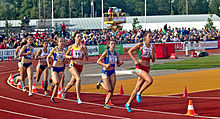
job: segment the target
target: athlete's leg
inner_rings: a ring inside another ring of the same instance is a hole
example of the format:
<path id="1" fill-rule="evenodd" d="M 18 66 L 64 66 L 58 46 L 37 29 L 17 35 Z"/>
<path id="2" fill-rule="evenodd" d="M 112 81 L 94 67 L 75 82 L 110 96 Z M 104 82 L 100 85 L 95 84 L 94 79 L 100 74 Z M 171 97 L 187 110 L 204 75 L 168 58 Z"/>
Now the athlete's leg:
<path id="1" fill-rule="evenodd" d="M 23 84 L 23 88 L 25 88 L 25 81 L 26 75 L 24 74 L 27 74 L 27 69 L 23 66 L 22 65 L 20 70 L 21 80 Z"/>
<path id="2" fill-rule="evenodd" d="M 27 70 L 27 74 L 29 81 L 29 94 L 30 96 L 32 92 L 32 88 L 33 78 L 32 80 L 33 76 L 33 65 L 32 65 L 28 67 Z"/>
<path id="3" fill-rule="evenodd" d="M 75 84 L 76 80 L 74 77 L 73 75 L 70 81 L 67 85 L 64 91 L 65 94 L 74 84 Z"/>
<path id="4" fill-rule="evenodd" d="M 77 99 L 81 98 L 80 97 L 81 83 L 81 79 L 79 74 L 76 68 L 74 67 L 73 67 L 69 70 L 73 77 L 75 78 L 76 82 L 76 89 Z"/>
<path id="5" fill-rule="evenodd" d="M 136 94 L 140 89 L 144 82 L 144 79 L 143 79 L 139 77 L 138 78 L 137 83 L 135 87 L 135 88 L 131 94 L 131 95 L 127 103 L 129 106 L 134 99 L 136 95 Z"/>
<path id="6" fill-rule="evenodd" d="M 43 73 L 44 73 L 44 91 L 47 91 L 48 83 L 48 69 L 46 68 Z"/>
<path id="7" fill-rule="evenodd" d="M 52 72 L 52 78 L 54 86 L 52 93 L 51 99 L 54 99 L 54 97 L 57 91 L 60 79 L 60 78 L 57 72 Z"/>
<path id="8" fill-rule="evenodd" d="M 153 78 L 148 74 L 150 73 L 146 73 L 146 72 L 141 75 L 141 76 L 145 81 L 143 85 L 142 84 L 141 88 L 138 93 L 141 95 L 143 91 L 147 89 L 153 82 Z"/>
<path id="9" fill-rule="evenodd" d="M 111 89 L 108 93 L 105 103 L 108 103 L 112 96 L 115 88 L 116 80 L 116 74 L 115 73 L 111 75 L 109 79 L 111 80 L 109 80 L 111 88 Z"/>
<path id="10" fill-rule="evenodd" d="M 37 66 L 36 71 L 36 80 L 38 83 L 41 77 L 42 72 L 41 68 Z"/>

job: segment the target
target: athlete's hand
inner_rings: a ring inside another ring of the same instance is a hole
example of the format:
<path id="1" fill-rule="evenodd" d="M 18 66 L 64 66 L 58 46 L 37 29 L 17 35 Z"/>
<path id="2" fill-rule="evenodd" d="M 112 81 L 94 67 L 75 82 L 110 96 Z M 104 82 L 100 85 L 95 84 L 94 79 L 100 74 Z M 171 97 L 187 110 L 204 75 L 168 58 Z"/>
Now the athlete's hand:
<path id="1" fill-rule="evenodd" d="M 14 59 L 17 59 L 17 56 L 14 56 Z"/>
<path id="2" fill-rule="evenodd" d="M 28 55 L 32 54 L 32 51 L 28 51 L 27 54 Z"/>
<path id="3" fill-rule="evenodd" d="M 48 65 L 48 69 L 51 69 L 51 65 Z"/>
<path id="4" fill-rule="evenodd" d="M 68 60 L 69 58 L 70 60 L 73 59 L 73 56 L 69 56 Z"/>
<path id="5" fill-rule="evenodd" d="M 121 61 L 117 64 L 118 66 L 119 67 L 125 63 L 122 61 Z"/>
<path id="6" fill-rule="evenodd" d="M 106 69 L 110 67 L 112 65 L 108 64 L 105 64 L 105 67 Z"/>
<path id="7" fill-rule="evenodd" d="M 140 65 L 139 61 L 135 61 L 135 65 L 137 66 Z"/>

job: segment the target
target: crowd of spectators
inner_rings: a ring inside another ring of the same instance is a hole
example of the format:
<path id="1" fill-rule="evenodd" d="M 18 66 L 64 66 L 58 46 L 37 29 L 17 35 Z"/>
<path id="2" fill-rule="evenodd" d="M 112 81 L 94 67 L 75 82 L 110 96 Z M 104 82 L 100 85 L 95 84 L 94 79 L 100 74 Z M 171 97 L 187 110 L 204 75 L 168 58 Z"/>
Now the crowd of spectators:
<path id="1" fill-rule="evenodd" d="M 153 43 L 177 42 L 194 41 L 196 42 L 205 41 L 207 41 L 220 40 L 220 30 L 212 29 L 204 29 L 198 30 L 194 28 L 190 29 L 191 28 L 168 28 L 166 24 L 163 29 L 160 29 L 152 31 L 150 29 L 147 31 L 152 32 Z M 38 47 L 42 45 L 42 41 L 44 40 L 48 40 L 49 44 L 49 46 L 53 47 L 56 46 L 56 41 L 58 37 L 64 37 L 65 35 L 66 42 L 66 46 L 70 45 L 74 43 L 74 38 L 73 38 L 75 31 L 68 32 L 64 23 L 63 24 L 59 26 L 55 25 L 53 32 L 49 35 L 44 32 L 41 32 L 37 31 L 34 33 L 26 33 L 22 35 L 19 33 L 9 33 L 7 37 L 4 33 L 0 33 L 0 49 L 13 48 L 15 48 L 20 45 L 21 38 L 26 38 L 30 34 L 33 38 L 33 46 Z M 143 30 L 135 30 L 131 31 L 121 30 L 117 31 L 105 30 L 86 30 L 84 31 L 80 31 L 82 35 L 82 42 L 86 44 L 87 45 L 107 45 L 110 40 L 114 40 L 119 44 L 124 44 L 137 43 L 143 41 L 143 39 L 145 31 Z"/>

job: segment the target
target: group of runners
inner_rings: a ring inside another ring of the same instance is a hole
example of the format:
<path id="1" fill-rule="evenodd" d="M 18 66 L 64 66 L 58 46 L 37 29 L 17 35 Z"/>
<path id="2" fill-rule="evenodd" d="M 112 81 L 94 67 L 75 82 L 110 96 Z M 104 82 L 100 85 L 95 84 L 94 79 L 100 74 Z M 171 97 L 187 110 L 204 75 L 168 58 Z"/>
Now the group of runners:
<path id="1" fill-rule="evenodd" d="M 21 81 L 23 93 L 27 91 L 25 84 L 25 78 L 28 78 L 29 82 L 29 91 L 28 95 L 32 97 L 33 70 L 33 66 L 32 62 L 34 59 L 39 61 L 36 68 L 36 81 L 39 82 L 41 75 L 44 74 L 43 78 L 44 84 L 44 95 L 47 96 L 48 94 L 47 87 L 48 89 L 48 70 L 51 69 L 52 80 L 52 84 L 51 88 L 52 94 L 50 99 L 53 103 L 57 103 L 54 98 L 60 84 L 63 91 L 62 98 L 64 98 L 69 89 L 75 84 L 76 88 L 77 100 L 78 105 L 83 103 L 80 98 L 81 82 L 80 74 L 83 70 L 83 60 L 89 60 L 87 49 L 85 45 L 81 41 L 81 35 L 78 31 L 74 36 L 75 44 L 71 45 L 66 49 L 64 48 L 65 44 L 65 38 L 58 38 L 57 42 L 58 46 L 55 47 L 49 52 L 47 48 L 48 44 L 48 41 L 43 41 L 43 48 L 41 49 L 34 55 L 34 48 L 31 46 L 32 42 L 32 37 L 28 37 L 22 40 L 21 44 L 16 50 L 15 54 L 15 58 L 20 59 L 18 64 L 20 72 L 20 76 L 16 78 L 16 82 Z M 132 112 L 130 106 L 135 97 L 138 103 L 141 103 L 141 96 L 142 92 L 148 88 L 152 84 L 153 80 L 149 74 L 150 68 L 150 58 L 154 63 L 155 59 L 155 46 L 149 42 L 153 40 L 150 32 L 146 32 L 144 36 L 144 40 L 133 47 L 129 49 L 128 53 L 136 66 L 135 71 L 138 77 L 136 86 L 131 95 L 125 106 L 128 112 Z M 119 55 L 115 50 L 116 42 L 111 40 L 106 51 L 101 55 L 96 63 L 104 67 L 103 68 L 101 74 L 101 80 L 98 81 L 96 88 L 98 89 L 102 86 L 105 91 L 107 92 L 107 96 L 105 100 L 104 108 L 110 109 L 111 108 L 108 102 L 109 102 L 113 94 L 115 88 L 116 80 L 115 66 L 117 65 L 119 68 L 124 62 L 120 60 Z M 64 80 L 65 60 L 69 60 L 69 71 L 72 75 L 71 79 L 64 89 Z M 133 52 L 138 50 L 138 60 L 134 57 Z"/>

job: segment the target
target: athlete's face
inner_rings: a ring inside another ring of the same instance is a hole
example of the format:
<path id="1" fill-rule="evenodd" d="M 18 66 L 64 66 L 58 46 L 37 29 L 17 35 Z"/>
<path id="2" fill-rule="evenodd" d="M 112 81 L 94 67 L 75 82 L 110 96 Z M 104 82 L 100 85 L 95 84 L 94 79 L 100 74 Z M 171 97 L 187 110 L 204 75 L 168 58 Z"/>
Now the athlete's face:
<path id="1" fill-rule="evenodd" d="M 110 41 L 109 46 L 110 48 L 114 49 L 116 44 L 115 41 Z"/>
<path id="2" fill-rule="evenodd" d="M 151 33 L 148 33 L 147 36 L 145 36 L 146 43 L 148 43 L 152 42 L 152 37 Z"/>
<path id="3" fill-rule="evenodd" d="M 76 42 L 80 42 L 81 40 L 81 35 L 80 34 L 76 34 L 75 39 Z"/>
<path id="4" fill-rule="evenodd" d="M 30 44 L 31 46 L 32 42 L 32 38 L 28 38 L 27 43 L 28 44 Z"/>
<path id="5" fill-rule="evenodd" d="M 46 48 L 48 47 L 48 42 L 44 42 L 43 47 Z"/>
<path id="6" fill-rule="evenodd" d="M 58 43 L 59 46 L 64 47 L 65 44 L 64 39 L 65 38 L 59 38 Z"/>

